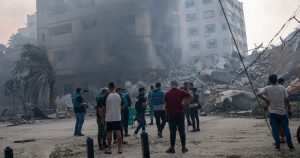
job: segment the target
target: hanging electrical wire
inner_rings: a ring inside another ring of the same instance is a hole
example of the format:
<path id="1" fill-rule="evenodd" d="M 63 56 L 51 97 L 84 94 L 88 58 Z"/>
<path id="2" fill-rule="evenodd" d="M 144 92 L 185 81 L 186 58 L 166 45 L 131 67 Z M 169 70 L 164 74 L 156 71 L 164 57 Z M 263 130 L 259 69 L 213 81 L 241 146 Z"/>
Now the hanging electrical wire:
<path id="1" fill-rule="evenodd" d="M 233 34 L 232 29 L 227 16 L 225 10 L 221 1 L 222 0 L 219 0 L 219 2 L 221 6 L 224 16 L 228 26 L 230 32 L 236 48 L 240 59 L 242 63 L 243 67 L 248 79 L 251 86 L 253 92 L 256 98 L 257 103 L 260 108 L 261 106 L 261 105 L 258 98 L 255 94 L 256 94 L 255 87 L 254 89 L 253 83 L 247 70 L 245 65 L 244 60 L 242 56 L 236 40 Z M 271 134 L 272 134 L 272 131 L 267 119 L 264 113 L 264 118 Z"/>

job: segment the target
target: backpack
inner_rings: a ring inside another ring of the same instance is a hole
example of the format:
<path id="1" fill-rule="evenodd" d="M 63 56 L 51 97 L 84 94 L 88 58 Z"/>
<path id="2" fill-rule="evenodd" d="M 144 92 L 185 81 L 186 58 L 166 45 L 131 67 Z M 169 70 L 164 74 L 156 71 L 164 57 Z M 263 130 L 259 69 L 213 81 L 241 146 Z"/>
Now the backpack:
<path id="1" fill-rule="evenodd" d="M 76 93 L 71 95 L 73 106 L 74 110 L 75 108 L 79 108 L 80 107 L 80 103 L 77 101 L 77 97 L 81 96 L 80 95 Z"/>

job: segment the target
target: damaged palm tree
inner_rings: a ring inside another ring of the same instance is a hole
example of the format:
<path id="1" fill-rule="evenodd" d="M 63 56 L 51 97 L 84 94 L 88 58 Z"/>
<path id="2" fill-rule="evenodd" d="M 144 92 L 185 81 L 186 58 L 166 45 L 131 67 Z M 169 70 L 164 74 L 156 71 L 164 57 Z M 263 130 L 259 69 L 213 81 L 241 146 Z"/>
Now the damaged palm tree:
<path id="1" fill-rule="evenodd" d="M 42 47 L 37 47 L 31 44 L 23 45 L 22 51 L 20 55 L 20 59 L 15 63 L 13 70 L 13 75 L 22 79 L 23 85 L 24 90 L 31 95 L 34 99 L 36 104 L 41 93 L 44 97 L 49 91 L 49 100 L 50 108 L 55 108 L 54 88 L 56 75 L 55 76 L 55 71 L 46 53 L 46 50 Z"/>

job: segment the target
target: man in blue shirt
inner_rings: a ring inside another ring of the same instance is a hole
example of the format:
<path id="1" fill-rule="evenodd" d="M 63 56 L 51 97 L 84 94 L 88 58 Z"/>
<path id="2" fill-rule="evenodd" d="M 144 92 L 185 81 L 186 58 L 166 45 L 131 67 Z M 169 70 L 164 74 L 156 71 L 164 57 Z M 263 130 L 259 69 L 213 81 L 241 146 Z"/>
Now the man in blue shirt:
<path id="1" fill-rule="evenodd" d="M 164 100 L 165 92 L 162 91 L 161 87 L 161 83 L 157 82 L 155 86 L 157 88 L 155 89 L 154 89 L 149 97 L 149 99 L 151 102 L 153 107 L 154 113 L 155 118 L 158 131 L 158 134 L 157 134 L 159 138 L 162 138 L 162 132 L 165 126 L 166 122 L 165 104 Z"/>
<path id="2" fill-rule="evenodd" d="M 85 117 L 87 104 L 82 102 L 84 101 L 84 100 L 81 95 L 81 88 L 76 88 L 76 93 L 72 95 L 72 100 L 74 111 L 76 117 L 76 121 L 75 126 L 74 136 L 84 136 L 81 132 Z M 87 91 L 82 91 L 85 92 Z"/>

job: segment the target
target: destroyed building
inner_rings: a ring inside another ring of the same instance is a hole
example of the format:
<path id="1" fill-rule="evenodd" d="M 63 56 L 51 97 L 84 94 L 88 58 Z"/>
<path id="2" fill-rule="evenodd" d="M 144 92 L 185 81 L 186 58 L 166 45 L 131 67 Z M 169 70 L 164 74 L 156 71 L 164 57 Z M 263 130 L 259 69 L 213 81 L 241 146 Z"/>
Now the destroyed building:
<path id="1" fill-rule="evenodd" d="M 49 57 L 55 66 L 58 78 L 57 83 L 58 92 L 66 94 L 72 92 L 76 86 L 88 87 L 90 85 L 103 86 L 109 81 L 115 81 L 120 84 L 124 84 L 126 80 L 136 81 L 140 78 L 146 78 L 155 75 L 166 75 L 168 70 L 173 69 L 180 65 L 181 53 L 180 43 L 177 37 L 178 35 L 179 22 L 177 12 L 177 0 L 70 0 L 37 0 L 37 21 L 38 43 L 45 46 Z"/>

